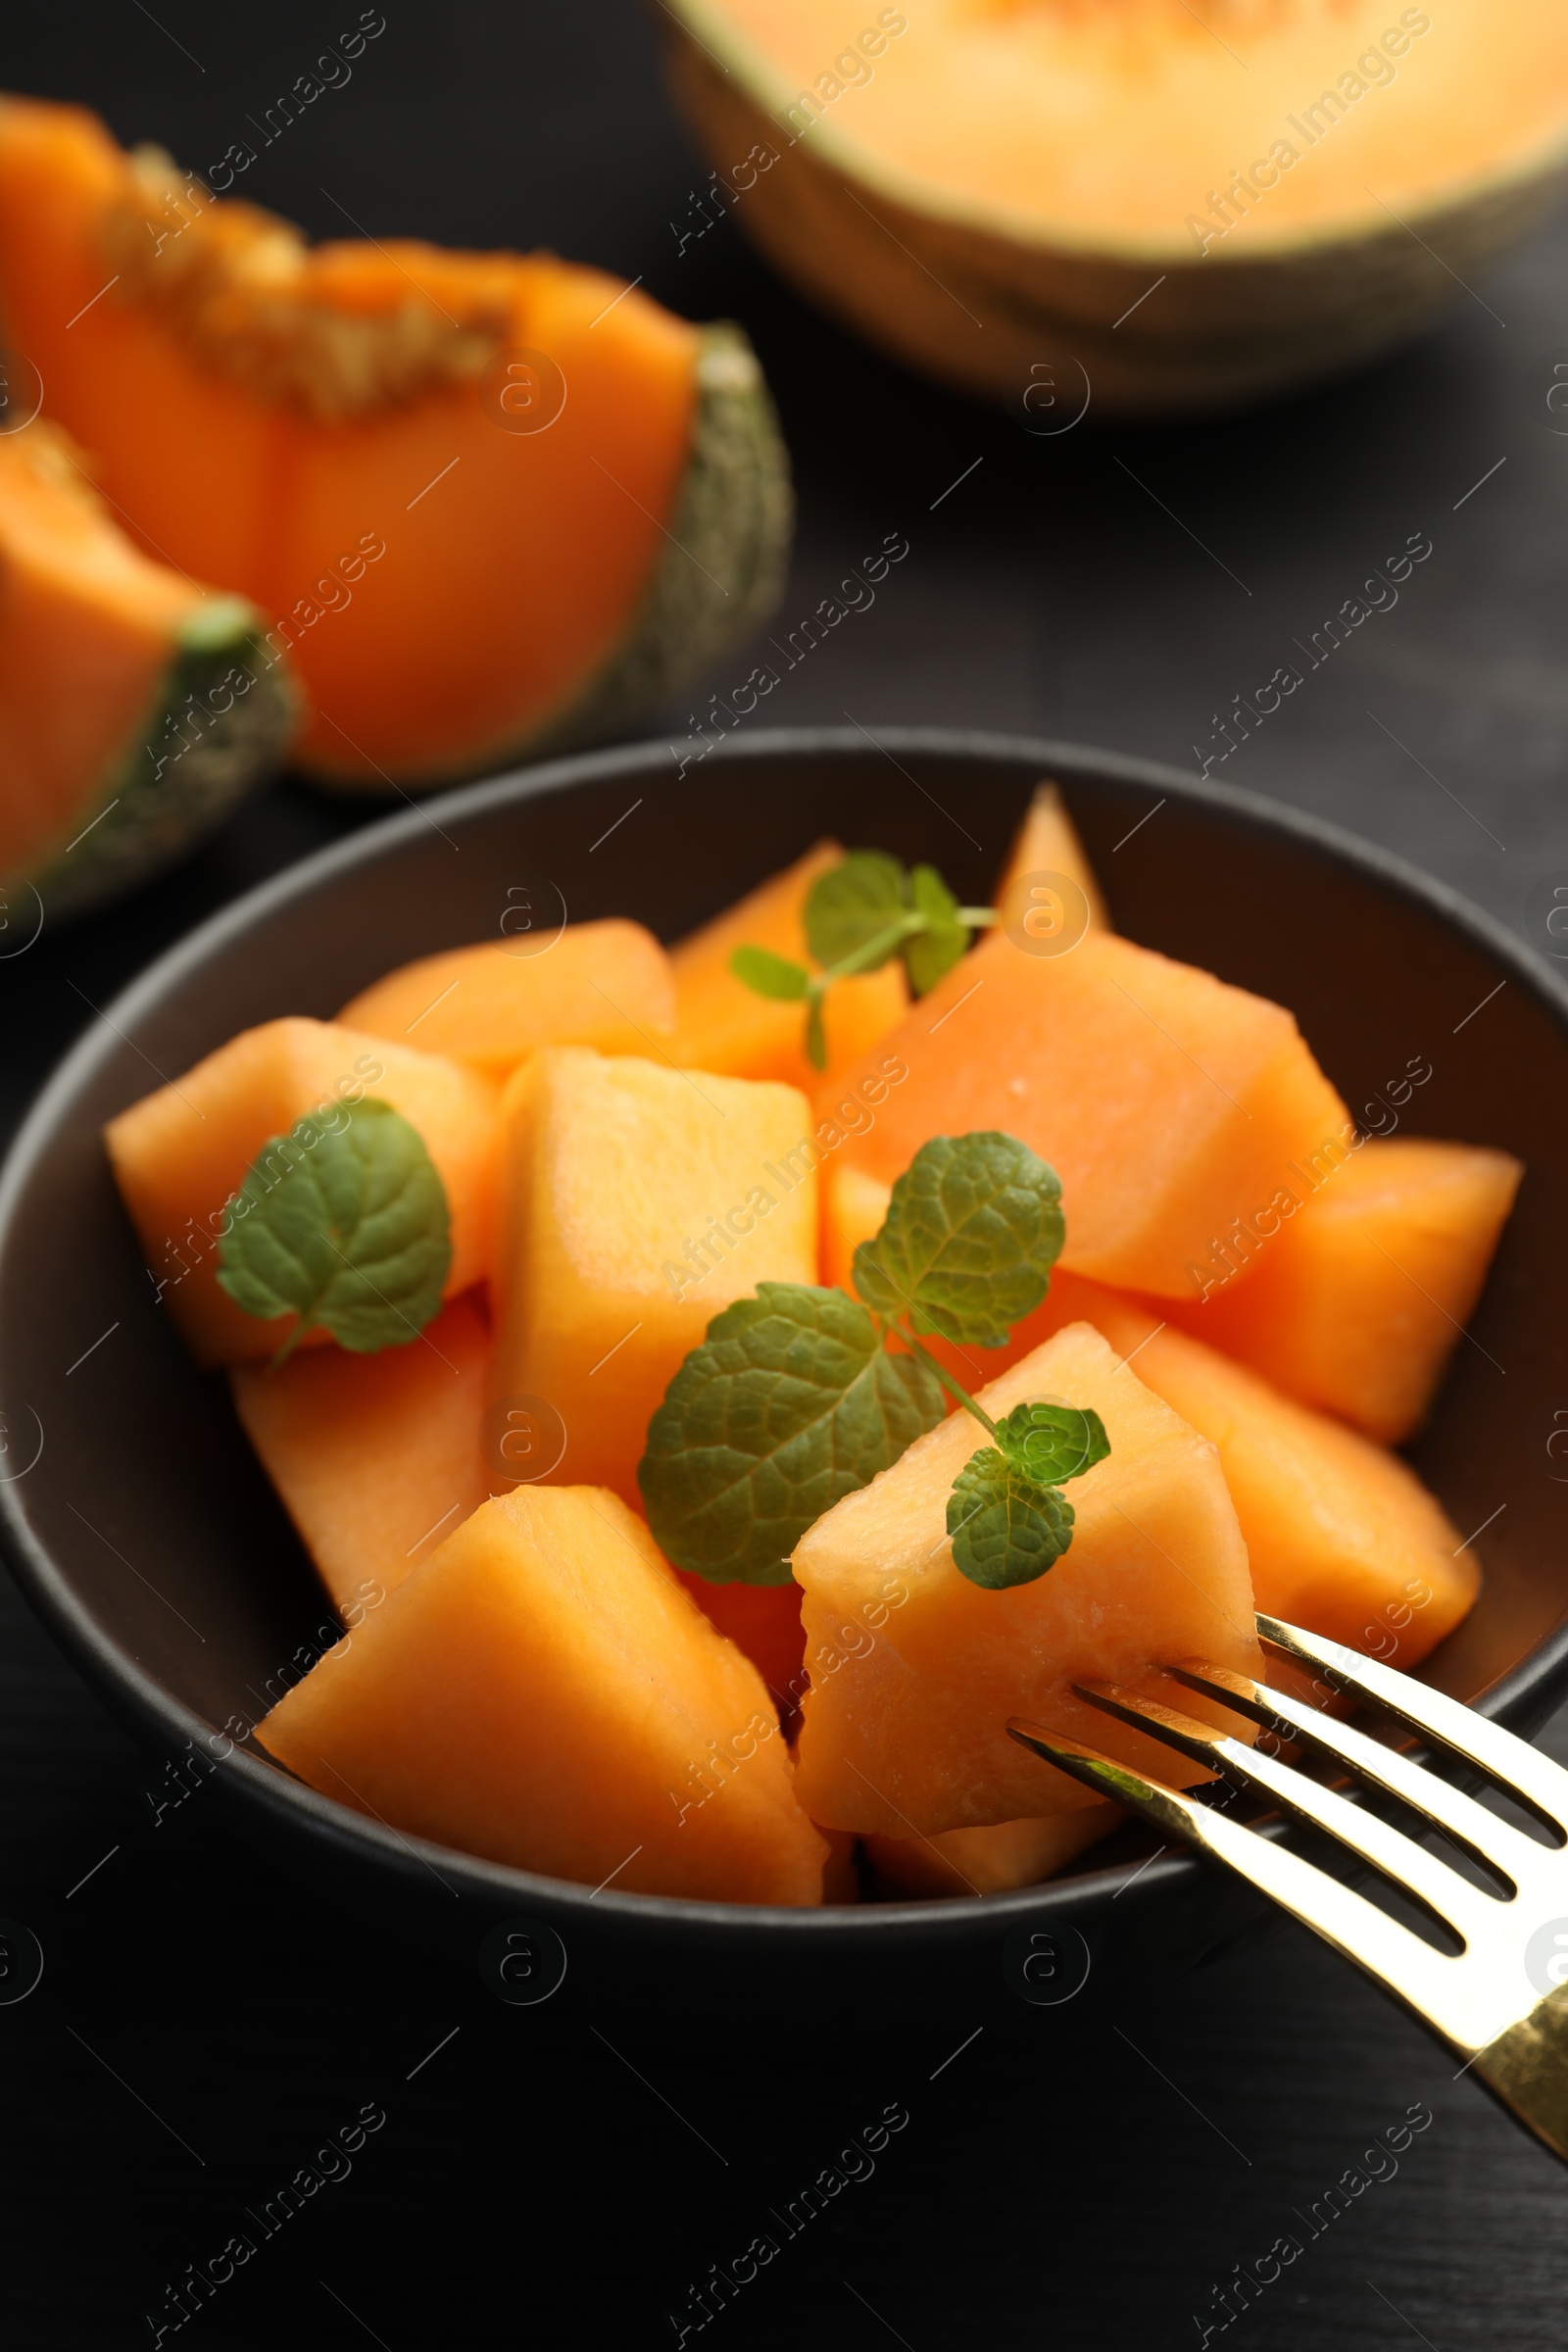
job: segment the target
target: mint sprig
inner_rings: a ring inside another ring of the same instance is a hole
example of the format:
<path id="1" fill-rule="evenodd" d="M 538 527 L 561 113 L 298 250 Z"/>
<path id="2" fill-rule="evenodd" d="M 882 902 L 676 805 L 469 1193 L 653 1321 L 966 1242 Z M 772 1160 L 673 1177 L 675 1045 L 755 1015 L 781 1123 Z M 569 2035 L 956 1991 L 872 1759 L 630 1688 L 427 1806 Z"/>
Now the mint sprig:
<path id="1" fill-rule="evenodd" d="M 1058 1487 L 1107 1456 L 1110 1449 L 1102 1422 L 1095 1411 L 1033 1401 L 1019 1406 L 995 1427 L 996 1444 L 973 1454 L 956 1481 L 947 1507 L 947 1526 L 956 1565 L 974 1584 L 996 1590 L 1030 1582 L 1047 1570 L 1070 1546 L 1075 1515 Z"/>
<path id="2" fill-rule="evenodd" d="M 267 1139 L 227 1209 L 227 1226 L 219 1248 L 219 1284 L 245 1312 L 269 1321 L 291 1312 L 299 1318 L 272 1362 L 281 1363 L 309 1329 L 321 1328 L 351 1351 L 371 1352 L 412 1343 L 438 1310 L 451 1257 L 448 1206 L 441 1179 L 417 1131 L 387 1102 L 370 1099 L 305 1114 L 287 1134 Z"/>
<path id="3" fill-rule="evenodd" d="M 902 957 L 913 994 L 927 995 L 967 951 L 973 931 L 999 921 L 996 908 L 961 906 L 936 868 L 922 864 L 909 869 L 886 853 L 858 850 L 815 879 L 805 902 L 804 922 L 808 952 L 821 970 L 813 974 L 803 964 L 749 944 L 734 950 L 728 962 L 732 973 L 757 994 L 777 1001 L 804 1001 L 807 1005 L 806 1048 L 813 1068 L 826 1067 L 826 1046 L 821 1004 L 834 982 L 881 968 L 895 956 Z"/>
<path id="4" fill-rule="evenodd" d="M 915 1437 L 942 1421 L 944 1389 L 980 1423 L 991 1441 L 961 1470 L 947 1509 L 956 1565 L 974 1582 L 995 1589 L 1033 1581 L 1069 1547 L 1074 1513 L 1056 1490 L 1110 1450 L 1099 1416 L 1064 1404 L 1026 1403 L 997 1424 L 921 1344 L 921 1332 L 994 1348 L 1044 1298 L 1064 1233 L 1057 1177 L 1019 1140 L 995 1131 L 929 1141 L 895 1187 L 883 1227 L 855 1256 L 856 1301 L 840 1290 L 770 1282 L 721 1312 L 684 1361 L 652 1420 L 638 1478 L 652 1533 L 674 1564 L 713 1581 L 787 1582 L 793 1549 L 821 1513 L 896 1461 Z M 896 1333 L 907 1352 L 887 1348 Z"/>

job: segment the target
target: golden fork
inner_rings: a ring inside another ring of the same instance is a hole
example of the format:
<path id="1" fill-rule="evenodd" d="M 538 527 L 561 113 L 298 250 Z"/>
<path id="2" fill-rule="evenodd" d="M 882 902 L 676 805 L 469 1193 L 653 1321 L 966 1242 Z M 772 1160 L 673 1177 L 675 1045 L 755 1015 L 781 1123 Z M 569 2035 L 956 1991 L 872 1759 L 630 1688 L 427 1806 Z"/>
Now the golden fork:
<path id="1" fill-rule="evenodd" d="M 1456 1956 L 1440 1950 L 1357 1892 L 1271 1838 L 1069 1740 L 1015 1717 L 1008 1734 L 1041 1757 L 1235 1872 L 1335 1946 L 1427 2025 L 1504 2106 L 1561 2159 L 1568 2154 L 1568 1773 L 1524 1740 L 1458 1702 L 1339 1643 L 1258 1614 L 1259 1640 L 1350 1696 L 1370 1703 L 1498 1786 L 1555 1836 L 1556 1845 L 1544 1845 L 1404 1754 L 1283 1690 L 1200 1662 L 1166 1669 L 1174 1681 L 1344 1766 L 1367 1788 L 1395 1798 L 1501 1881 L 1509 1892 L 1494 1894 L 1365 1807 L 1283 1761 L 1160 1702 L 1107 1684 L 1074 1686 L 1077 1696 L 1259 1795 L 1293 1819 L 1331 1836 L 1451 1931 L 1464 1946 Z"/>

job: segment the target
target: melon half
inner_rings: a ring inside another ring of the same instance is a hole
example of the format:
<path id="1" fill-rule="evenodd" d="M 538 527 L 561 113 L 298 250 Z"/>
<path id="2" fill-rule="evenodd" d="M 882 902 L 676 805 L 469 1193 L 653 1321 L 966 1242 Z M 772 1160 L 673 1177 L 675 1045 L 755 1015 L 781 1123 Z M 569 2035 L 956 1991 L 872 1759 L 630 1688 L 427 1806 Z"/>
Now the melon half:
<path id="1" fill-rule="evenodd" d="M 441 782 L 553 745 L 612 733 L 655 711 L 727 647 L 750 636 L 776 601 L 792 517 L 786 460 L 759 367 L 739 329 L 692 326 L 619 279 L 543 254 L 462 254 L 405 238 L 308 245 L 290 224 L 236 196 L 216 195 L 154 147 L 125 154 L 88 112 L 11 97 L 0 101 L 0 302 L 5 337 L 42 375 L 50 411 L 91 451 L 128 530 L 168 562 L 247 595 L 267 617 L 270 645 L 289 648 L 310 696 L 295 756 L 310 772 L 347 787 Z M 225 161 L 213 177 L 230 187 L 243 164 Z"/>
<path id="2" fill-rule="evenodd" d="M 1057 431 L 1091 403 L 1101 413 L 1142 414 L 1225 408 L 1328 375 L 1391 348 L 1446 308 L 1489 262 L 1541 219 L 1560 190 L 1568 158 L 1568 17 L 1555 0 L 1446 0 L 1431 9 L 1385 0 L 916 0 L 849 17 L 835 0 L 671 0 L 665 9 L 675 88 L 745 229 L 788 277 L 847 324 L 942 380 L 1005 401 L 1028 430 Z"/>

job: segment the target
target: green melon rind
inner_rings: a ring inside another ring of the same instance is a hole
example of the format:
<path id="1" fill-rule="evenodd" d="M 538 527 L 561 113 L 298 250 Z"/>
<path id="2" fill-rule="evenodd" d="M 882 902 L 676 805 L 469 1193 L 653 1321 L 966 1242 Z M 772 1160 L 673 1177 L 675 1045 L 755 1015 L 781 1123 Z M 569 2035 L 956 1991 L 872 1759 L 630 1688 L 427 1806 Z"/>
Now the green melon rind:
<path id="1" fill-rule="evenodd" d="M 642 723 L 709 670 L 718 658 L 760 628 L 781 604 L 795 511 L 787 454 L 760 365 L 743 330 L 723 322 L 704 329 L 696 372 L 698 393 L 690 456 L 667 544 L 628 638 L 564 717 L 543 732 L 535 748 L 556 748 Z"/>
<path id="2" fill-rule="evenodd" d="M 440 782 L 609 739 L 647 723 L 731 649 L 759 631 L 780 604 L 793 530 L 794 501 L 786 448 L 760 365 L 743 330 L 727 321 L 703 328 L 696 368 L 697 396 L 687 466 L 665 544 L 631 626 L 604 664 L 554 713 L 426 782 Z"/>
<path id="3" fill-rule="evenodd" d="M 78 805 L 68 826 L 28 868 L 5 878 L 7 887 L 35 889 L 46 919 L 75 913 L 122 892 L 170 863 L 224 818 L 244 795 L 282 766 L 297 718 L 298 697 L 286 669 L 265 643 L 265 624 L 255 608 L 238 597 L 211 597 L 182 623 L 172 660 L 144 720 L 95 792 Z"/>

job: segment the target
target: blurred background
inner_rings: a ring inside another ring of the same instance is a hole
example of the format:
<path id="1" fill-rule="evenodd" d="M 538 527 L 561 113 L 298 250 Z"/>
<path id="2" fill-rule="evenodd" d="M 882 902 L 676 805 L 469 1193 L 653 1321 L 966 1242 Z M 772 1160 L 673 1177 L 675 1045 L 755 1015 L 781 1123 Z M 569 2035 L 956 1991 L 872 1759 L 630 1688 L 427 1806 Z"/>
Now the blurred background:
<path id="1" fill-rule="evenodd" d="M 214 2345 L 678 2342 L 688 2292 L 891 2101 L 910 2115 L 876 2166 L 711 2325 L 758 2344 L 1152 2346 L 1203 2342 L 1215 2286 L 1255 2259 L 1413 2103 L 1435 2120 L 1237 2324 L 1259 2352 L 1425 2343 L 1434 2350 L 1561 2343 L 1568 2183 L 1385 2004 L 1291 1929 L 1173 1984 L 1152 1969 L 1136 2009 L 1027 2010 L 989 1981 L 921 2014 L 916 1985 L 849 2008 L 705 2028 L 700 1986 L 683 2015 L 572 2007 L 509 2010 L 375 1928 L 336 1914 L 211 1835 L 198 1803 L 159 1816 L 160 1772 L 121 1738 L 6 1588 L 0 1601 L 0 1911 L 33 1926 L 48 1957 L 38 1993 L 0 2017 L 7 2088 L 0 2304 L 17 2346 L 156 2343 L 166 2293 L 368 2100 L 387 2123 L 189 2328 Z M 261 154 L 243 192 L 319 235 L 416 235 L 466 247 L 546 247 L 626 276 L 686 318 L 738 318 L 762 359 L 794 462 L 801 515 L 780 621 L 790 627 L 891 532 L 910 549 L 875 598 L 788 673 L 760 715 L 772 725 L 941 723 L 1052 736 L 1152 757 L 1312 810 L 1410 858 L 1544 947 L 1534 907 L 1568 863 L 1568 442 L 1546 401 L 1558 346 L 1568 351 L 1568 224 L 1559 220 L 1469 287 L 1437 329 L 1370 372 L 1246 416 L 1177 427 L 1038 429 L 1042 416 L 950 396 L 837 332 L 775 279 L 723 210 L 696 209 L 709 176 L 663 93 L 659 2 L 398 11 L 351 74 Z M 341 26 L 318 6 L 237 13 L 124 4 L 29 13 L 7 36 L 6 86 L 94 106 L 124 143 L 153 139 L 201 172 Z M 197 918 L 278 866 L 383 810 L 285 780 L 152 887 L 2 966 L 7 1127 L 95 1004 Z M 1313 665 L 1312 633 L 1413 537 L 1432 545 L 1392 603 Z M 1301 688 L 1244 741 L 1228 714 L 1287 662 Z M 689 712 L 746 669 L 733 656 L 656 731 L 682 740 Z"/>

